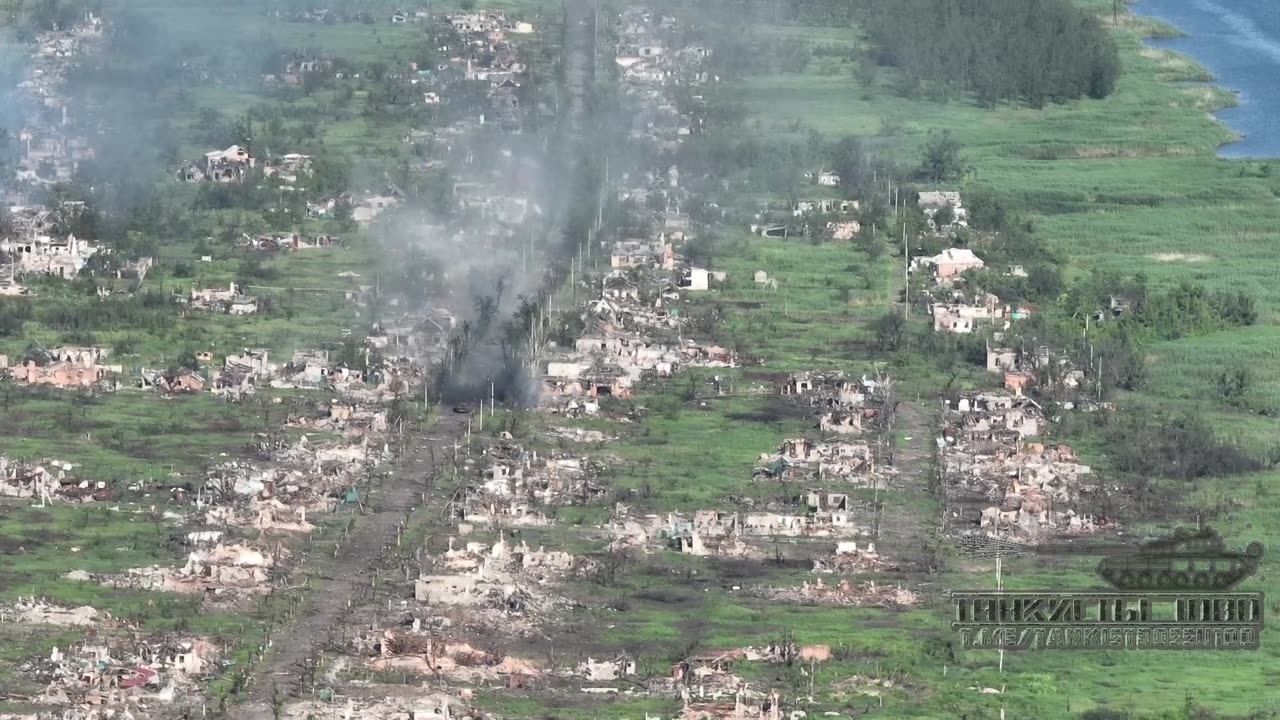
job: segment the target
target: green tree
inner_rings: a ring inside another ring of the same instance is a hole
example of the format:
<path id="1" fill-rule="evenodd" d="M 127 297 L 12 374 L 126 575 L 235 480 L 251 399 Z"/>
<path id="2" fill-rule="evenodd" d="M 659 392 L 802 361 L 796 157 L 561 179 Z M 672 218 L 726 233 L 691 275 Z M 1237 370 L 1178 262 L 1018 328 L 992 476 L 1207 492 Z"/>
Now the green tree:
<path id="1" fill-rule="evenodd" d="M 936 134 L 931 134 L 926 144 L 918 173 L 925 180 L 935 183 L 959 179 L 966 172 L 966 166 L 961 154 L 961 147 L 948 130 Z"/>
<path id="2" fill-rule="evenodd" d="M 872 329 L 875 335 L 878 348 L 882 351 L 896 351 L 900 346 L 905 334 L 907 326 L 905 318 L 900 312 L 891 310 L 875 320 L 872 325 Z"/>

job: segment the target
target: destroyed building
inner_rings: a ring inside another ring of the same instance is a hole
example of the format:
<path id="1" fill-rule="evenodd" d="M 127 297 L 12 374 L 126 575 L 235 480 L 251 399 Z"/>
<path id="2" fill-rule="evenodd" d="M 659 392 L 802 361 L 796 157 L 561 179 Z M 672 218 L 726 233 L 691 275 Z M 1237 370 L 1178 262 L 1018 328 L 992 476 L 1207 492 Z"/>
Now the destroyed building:
<path id="1" fill-rule="evenodd" d="M 39 704 L 90 709 L 100 707 L 118 708 L 128 714 L 130 706 L 136 711 L 155 706 L 180 706 L 200 702 L 199 681 L 216 666 L 223 649 L 212 642 L 198 638 L 164 637 L 145 640 L 104 637 L 78 642 L 65 649 L 54 647 L 49 656 L 36 664 L 34 671 L 47 684 L 45 690 L 35 699 Z"/>
<path id="2" fill-rule="evenodd" d="M 101 247 L 70 234 L 63 239 L 34 234 L 25 238 L 0 240 L 0 252 L 9 258 L 17 272 L 24 274 L 50 275 L 55 277 L 70 279 L 77 277 L 93 257 L 104 251 Z"/>
<path id="3" fill-rule="evenodd" d="M 224 150 L 207 152 L 201 160 L 183 165 L 179 172 L 179 179 L 185 182 L 199 182 L 203 181 L 222 182 L 241 182 L 251 170 L 256 167 L 257 159 L 246 150 L 236 144 Z"/>
<path id="4" fill-rule="evenodd" d="M 258 302 L 256 298 L 243 294 L 237 284 L 232 282 L 227 289 L 211 288 L 200 288 L 192 287 L 189 299 L 185 299 L 191 308 L 234 315 L 244 315 L 256 313 L 258 309 Z"/>

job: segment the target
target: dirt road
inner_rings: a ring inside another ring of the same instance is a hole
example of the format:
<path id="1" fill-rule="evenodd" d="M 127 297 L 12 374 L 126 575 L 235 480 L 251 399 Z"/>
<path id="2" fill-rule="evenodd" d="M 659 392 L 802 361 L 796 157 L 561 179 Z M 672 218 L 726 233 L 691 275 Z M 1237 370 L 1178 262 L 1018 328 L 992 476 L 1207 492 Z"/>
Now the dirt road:
<path id="1" fill-rule="evenodd" d="M 386 547 L 395 543 L 398 524 L 421 503 L 425 479 L 443 471 L 453 456 L 452 447 L 466 433 L 467 416 L 446 412 L 432 429 L 427 438 L 401 458 L 398 469 L 374 499 L 372 513 L 359 518 L 351 534 L 334 559 L 323 558 L 326 574 L 312 577 L 313 587 L 305 606 L 287 631 L 276 637 L 267 661 L 249 686 L 247 701 L 227 714 L 235 720 L 272 720 L 272 697 L 287 696 L 296 685 L 300 668 L 318 654 L 330 631 L 340 621 L 349 604 L 355 604 L 362 590 L 371 584 L 377 559 Z M 560 141 L 575 152 L 588 153 L 596 149 L 585 146 L 586 96 L 595 71 L 596 9 L 592 0 L 569 0 L 565 5 L 565 84 L 569 99 L 567 135 Z M 558 218 L 566 217 L 569 208 L 561 208 Z"/>
<path id="2" fill-rule="evenodd" d="M 368 513 L 358 517 L 349 537 L 341 546 L 335 559 L 324 558 L 324 572 L 311 575 L 312 590 L 291 627 L 275 638 L 266 662 L 253 678 L 248 690 L 248 701 L 228 712 L 230 718 L 242 720 L 269 720 L 273 717 L 271 704 L 274 694 L 288 695 L 297 683 L 298 671 L 309 657 L 315 656 L 344 611 L 357 597 L 358 591 L 370 585 L 378 559 L 386 547 L 395 543 L 398 524 L 420 505 L 426 481 L 453 461 L 453 445 L 465 435 L 468 416 L 446 412 L 425 437 L 402 458 L 392 476 L 386 479 L 373 497 Z M 303 567 L 294 574 L 299 576 L 313 570 Z"/>

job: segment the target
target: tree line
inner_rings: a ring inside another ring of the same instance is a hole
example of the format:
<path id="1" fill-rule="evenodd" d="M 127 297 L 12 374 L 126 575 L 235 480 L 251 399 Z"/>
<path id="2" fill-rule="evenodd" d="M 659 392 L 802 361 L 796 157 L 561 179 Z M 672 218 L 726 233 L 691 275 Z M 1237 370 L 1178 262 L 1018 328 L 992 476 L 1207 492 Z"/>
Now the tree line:
<path id="1" fill-rule="evenodd" d="M 902 0 L 890 3 L 876 0 L 855 0 L 858 20 L 874 44 L 875 61 L 901 69 L 905 90 L 925 90 L 947 96 L 973 92 L 981 103 L 990 106 L 1006 101 L 1025 101 L 1035 107 L 1084 97 L 1103 98 L 1112 93 L 1121 68 L 1116 44 L 1097 18 L 1073 6 L 1068 0 Z"/>

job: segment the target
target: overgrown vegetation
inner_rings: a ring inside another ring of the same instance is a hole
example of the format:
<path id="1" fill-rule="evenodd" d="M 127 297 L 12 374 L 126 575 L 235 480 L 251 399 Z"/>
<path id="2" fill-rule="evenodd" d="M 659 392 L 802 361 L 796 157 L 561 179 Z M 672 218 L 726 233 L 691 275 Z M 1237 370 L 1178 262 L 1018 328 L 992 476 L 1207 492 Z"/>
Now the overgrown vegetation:
<path id="1" fill-rule="evenodd" d="M 895 279 L 901 277 L 901 235 L 884 232 L 893 208 L 879 208 L 860 178 L 919 182 L 918 161 L 889 172 L 894 158 L 916 160 L 931 138 L 950 130 L 968 172 L 929 189 L 961 190 L 972 230 L 910 247 L 910 254 L 932 254 L 949 245 L 970 246 L 989 268 L 966 279 L 1014 304 L 1031 303 L 1037 311 L 1005 333 L 1004 344 L 1031 349 L 1047 344 L 1072 367 L 1092 369 L 1083 393 L 1117 409 L 1072 414 L 1047 403 L 1050 414 L 1072 419 L 1051 427 L 1046 442 L 1067 442 L 1106 479 L 1108 507 L 1122 507 L 1134 493 L 1144 493 L 1132 534 L 1151 530 L 1141 519 L 1184 525 L 1199 509 L 1228 536 L 1274 538 L 1276 472 L 1270 470 L 1280 378 L 1273 367 L 1277 295 L 1267 254 L 1277 183 L 1255 164 L 1216 159 L 1213 148 L 1231 135 L 1205 114 L 1228 100 L 1220 90 L 1171 82 L 1204 80 L 1204 69 L 1170 54 L 1142 48 L 1140 35 L 1168 29 L 1114 9 L 1110 0 L 1080 0 L 1091 27 L 1116 39 L 1126 75 L 1101 102 L 1055 104 L 1047 93 L 1037 113 L 978 98 L 963 87 L 920 78 L 910 93 L 901 68 L 886 64 L 869 73 L 861 61 L 865 28 L 831 23 L 829 3 L 811 3 L 817 21 L 801 27 L 798 4 L 707 1 L 707 15 L 731 5 L 735 22 L 811 47 L 804 72 L 752 76 L 708 94 L 708 102 L 736 104 L 737 122 L 703 141 L 752 152 L 725 152 L 709 218 L 725 213 L 747 225 L 765 203 L 828 193 L 796 179 L 815 166 L 834 167 L 848 183 L 831 192 L 863 200 L 863 218 L 877 220 L 876 241 L 866 229 L 852 243 L 752 237 L 728 231 L 699 253 L 732 278 L 712 303 L 725 310 L 720 331 L 770 358 L 770 371 L 881 358 L 896 376 L 920 387 L 987 388 L 1000 381 L 984 371 L 986 337 L 926 332 L 917 306 L 907 319 L 890 307 Z M 1242 677 L 1255 687 L 1267 683 L 1264 657 L 1245 653 L 1196 656 L 1210 668 L 1192 678 L 1183 673 L 1190 656 L 1154 656 L 1127 666 L 1124 681 L 1115 681 L 1115 657 L 1042 653 L 1006 657 L 1005 673 L 997 674 L 994 654 L 959 650 L 947 676 L 902 636 L 935 635 L 902 618 L 880 613 L 869 625 L 891 627 L 893 650 L 875 650 L 875 662 L 911 664 L 920 687 L 910 700 L 885 699 L 892 714 L 908 717 L 997 717 L 1000 711 L 1039 717 L 1167 718 L 1269 716 L 1267 703 L 1237 692 Z M 1089 567 L 1017 567 L 1015 581 L 1028 588 L 1090 583 Z M 680 460 L 663 466 L 665 456 L 685 450 L 684 433 L 665 427 L 644 461 L 643 473 L 678 475 Z M 706 614 L 717 639 L 739 631 L 740 606 L 728 600 Z M 944 16 L 900 11 L 922 45 L 944 32 Z M 975 587 L 990 580 L 988 565 L 981 574 L 946 572 L 951 587 Z M 747 278 L 760 268 L 779 281 L 779 291 L 752 287 Z M 970 698 L 983 683 L 1006 690 L 988 703 Z M 986 29 L 971 34 L 973 43 L 1001 44 L 1005 39 Z M 706 423 L 704 412 L 685 406 L 678 423 Z M 816 48 L 839 42 L 850 51 L 845 55 Z M 952 56 L 961 74 L 968 55 Z M 905 224 L 916 223 L 908 199 Z"/>
<path id="2" fill-rule="evenodd" d="M 1149 407 L 1138 406 L 1129 408 L 1105 426 L 1110 461 L 1116 470 L 1140 477 L 1161 477 L 1182 480 L 1192 480 L 1212 476 L 1236 474 L 1258 470 L 1262 463 L 1240 449 L 1218 438 L 1207 419 L 1192 413 L 1177 414 L 1164 413 Z"/>

